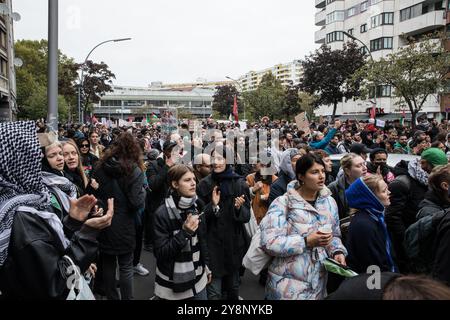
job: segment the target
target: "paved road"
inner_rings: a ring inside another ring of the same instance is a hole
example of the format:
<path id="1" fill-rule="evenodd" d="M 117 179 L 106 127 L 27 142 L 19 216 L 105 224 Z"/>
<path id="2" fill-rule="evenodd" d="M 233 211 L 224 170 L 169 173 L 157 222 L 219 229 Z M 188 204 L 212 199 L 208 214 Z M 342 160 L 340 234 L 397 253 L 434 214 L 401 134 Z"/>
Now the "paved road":
<path id="1" fill-rule="evenodd" d="M 134 296 L 136 300 L 148 300 L 153 296 L 154 288 L 155 266 L 155 259 L 152 253 L 146 251 L 142 251 L 141 262 L 150 272 L 150 275 L 143 277 L 135 274 L 134 281 Z M 264 288 L 260 285 L 258 281 L 259 277 L 255 276 L 248 271 L 246 271 L 241 283 L 240 292 L 240 296 L 245 300 L 264 300 Z"/>

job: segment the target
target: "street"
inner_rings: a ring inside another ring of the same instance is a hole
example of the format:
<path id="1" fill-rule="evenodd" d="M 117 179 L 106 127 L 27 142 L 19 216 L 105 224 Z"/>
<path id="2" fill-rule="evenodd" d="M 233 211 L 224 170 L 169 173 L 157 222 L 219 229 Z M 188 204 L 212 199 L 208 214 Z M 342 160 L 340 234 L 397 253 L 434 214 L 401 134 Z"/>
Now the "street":
<path id="1" fill-rule="evenodd" d="M 142 250 L 141 262 L 151 273 L 147 276 L 140 276 L 136 274 L 134 276 L 134 296 L 135 300 L 149 300 L 153 295 L 154 289 L 155 267 L 155 263 L 156 261 L 152 253 Z M 264 289 L 258 282 L 259 277 L 255 276 L 247 270 L 242 280 L 240 291 L 240 296 L 245 300 L 264 300 Z"/>

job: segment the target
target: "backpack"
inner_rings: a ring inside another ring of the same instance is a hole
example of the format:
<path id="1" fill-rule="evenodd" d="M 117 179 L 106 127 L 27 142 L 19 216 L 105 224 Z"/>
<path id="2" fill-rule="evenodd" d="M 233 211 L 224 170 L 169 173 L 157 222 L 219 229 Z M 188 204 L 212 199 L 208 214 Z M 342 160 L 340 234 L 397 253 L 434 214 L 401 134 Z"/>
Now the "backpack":
<path id="1" fill-rule="evenodd" d="M 427 215 L 422 215 L 423 209 L 421 209 L 417 215 L 418 219 L 415 223 L 408 227 L 405 233 L 404 245 L 406 253 L 411 263 L 411 267 L 415 272 L 420 273 L 430 274 L 433 268 L 434 252 L 434 243 L 436 238 L 438 225 L 444 216 L 448 213 L 450 209 L 442 210 L 438 210 Z"/>

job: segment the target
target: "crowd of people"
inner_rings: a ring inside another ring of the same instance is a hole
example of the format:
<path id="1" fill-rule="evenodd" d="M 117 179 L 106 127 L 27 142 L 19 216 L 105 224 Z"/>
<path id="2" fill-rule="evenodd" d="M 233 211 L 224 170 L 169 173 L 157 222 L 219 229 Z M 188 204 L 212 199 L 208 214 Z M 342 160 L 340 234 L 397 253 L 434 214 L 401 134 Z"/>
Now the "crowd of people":
<path id="1" fill-rule="evenodd" d="M 151 251 L 156 259 L 154 298 L 168 300 L 238 300 L 243 267 L 242 263 L 253 237 L 260 236 L 260 247 L 271 259 L 260 275 L 260 283 L 265 286 L 265 299 L 450 299 L 450 147 L 449 122 L 421 117 L 414 129 L 397 121 L 386 122 L 384 127 L 375 127 L 375 122 L 354 120 L 314 123 L 305 131 L 286 121 L 263 121 L 248 124 L 244 131 L 237 123 L 219 123 L 209 118 L 194 130 L 181 120 L 177 131 L 166 132 L 160 124 L 146 124 L 112 128 L 100 123 L 87 125 L 65 124 L 54 134 L 41 122 L 0 123 L 0 299 L 66 299 L 70 289 L 68 285 L 68 260 L 72 260 L 89 282 L 96 298 L 132 300 L 134 276 L 146 276 L 151 272 L 140 261 L 142 250 Z M 328 271 L 323 264 L 327 258 L 358 273 L 356 277 L 345 280 Z M 375 292 L 365 287 L 370 270 L 376 266 L 384 285 Z M 259 230 L 255 236 L 247 227 L 253 220 Z M 400 161 L 389 166 L 393 154 L 399 155 Z"/>

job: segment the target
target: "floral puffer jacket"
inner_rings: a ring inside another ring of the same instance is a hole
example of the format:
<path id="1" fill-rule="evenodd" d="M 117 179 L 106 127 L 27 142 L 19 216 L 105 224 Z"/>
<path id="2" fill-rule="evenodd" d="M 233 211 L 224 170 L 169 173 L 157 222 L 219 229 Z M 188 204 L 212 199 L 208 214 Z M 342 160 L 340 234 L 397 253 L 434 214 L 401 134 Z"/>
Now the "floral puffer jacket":
<path id="1" fill-rule="evenodd" d="M 269 266 L 269 274 L 266 286 L 266 298 L 270 300 L 306 300 L 323 299 L 326 295 L 327 272 L 322 263 L 325 258 L 332 257 L 335 253 L 342 252 L 347 257 L 347 251 L 341 241 L 337 206 L 328 188 L 323 188 L 320 192 L 314 207 L 301 197 L 297 191 L 299 186 L 296 180 L 289 184 L 286 194 L 276 199 L 272 204 L 260 225 L 261 233 L 261 246 L 266 253 L 274 257 Z M 333 238 L 329 246 L 310 249 L 306 247 L 304 238 L 317 230 L 321 225 L 332 224 Z"/>

